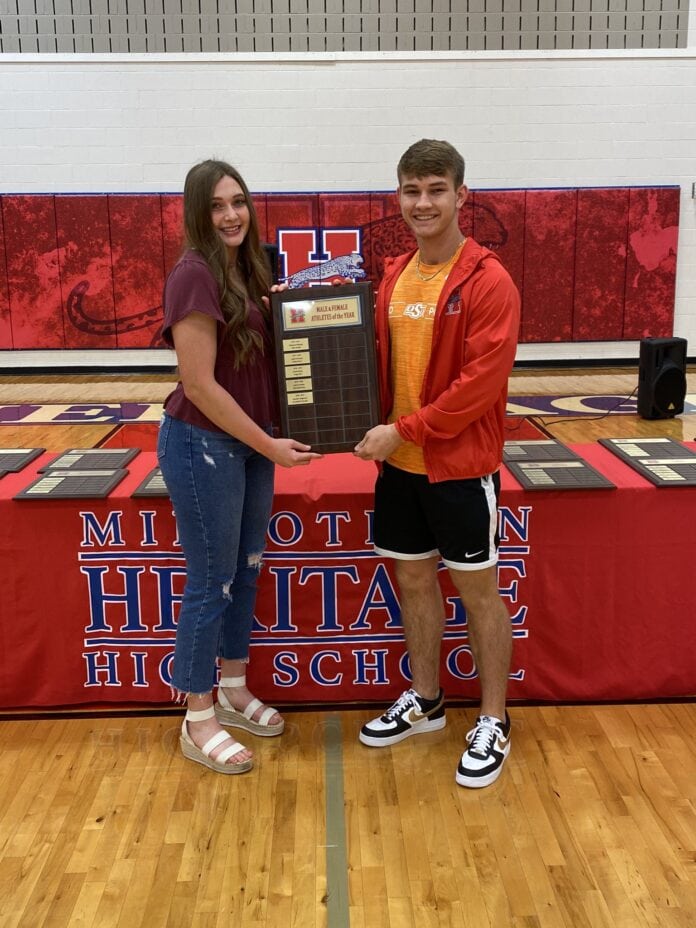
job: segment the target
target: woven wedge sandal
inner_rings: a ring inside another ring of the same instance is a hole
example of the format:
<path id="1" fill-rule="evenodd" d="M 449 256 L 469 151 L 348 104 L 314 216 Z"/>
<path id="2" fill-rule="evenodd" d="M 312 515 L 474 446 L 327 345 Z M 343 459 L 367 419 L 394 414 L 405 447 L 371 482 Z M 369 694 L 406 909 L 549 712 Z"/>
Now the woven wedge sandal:
<path id="1" fill-rule="evenodd" d="M 246 748 L 237 742 L 233 742 L 229 747 L 223 749 L 215 759 L 210 756 L 212 751 L 231 736 L 223 730 L 213 736 L 200 748 L 195 745 L 188 732 L 187 722 L 198 722 L 215 717 L 215 708 L 211 706 L 206 709 L 198 711 L 188 710 L 182 724 L 180 744 L 183 755 L 188 759 L 200 764 L 216 772 L 228 775 L 239 774 L 249 771 L 253 765 L 253 760 L 246 760 L 235 763 L 227 763 L 228 760 Z"/>
<path id="2" fill-rule="evenodd" d="M 253 698 L 243 711 L 235 709 L 231 704 L 222 689 L 246 686 L 246 675 L 237 677 L 224 677 L 220 679 L 215 710 L 216 717 L 221 724 L 228 727 L 240 728 L 253 734 L 268 737 L 280 735 L 284 728 L 284 719 L 273 725 L 269 724 L 269 719 L 278 711 L 274 708 L 265 706 L 258 698 Z M 252 717 L 261 707 L 265 708 L 257 720 L 253 720 Z"/>

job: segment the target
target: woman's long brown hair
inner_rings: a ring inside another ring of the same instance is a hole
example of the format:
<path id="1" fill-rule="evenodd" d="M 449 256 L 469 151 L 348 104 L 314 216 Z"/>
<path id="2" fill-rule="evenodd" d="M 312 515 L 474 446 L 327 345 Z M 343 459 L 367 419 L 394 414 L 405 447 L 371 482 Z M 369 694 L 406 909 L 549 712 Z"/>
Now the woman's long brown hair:
<path id="1" fill-rule="evenodd" d="M 207 262 L 218 284 L 221 309 L 227 326 L 226 334 L 233 346 L 236 367 L 246 363 L 256 350 L 263 351 L 263 342 L 258 332 L 249 329 L 247 297 L 254 302 L 268 320 L 270 314 L 261 297 L 268 295 L 271 283 L 271 274 L 268 260 L 260 242 L 257 216 L 248 188 L 238 171 L 227 163 L 216 160 L 206 160 L 192 167 L 186 176 L 184 188 L 184 221 L 185 247 L 199 252 Z M 246 284 L 246 290 L 233 275 L 228 252 L 213 226 L 211 205 L 215 186 L 226 175 L 238 183 L 244 194 L 250 217 L 249 229 L 238 251 L 236 267 Z"/>

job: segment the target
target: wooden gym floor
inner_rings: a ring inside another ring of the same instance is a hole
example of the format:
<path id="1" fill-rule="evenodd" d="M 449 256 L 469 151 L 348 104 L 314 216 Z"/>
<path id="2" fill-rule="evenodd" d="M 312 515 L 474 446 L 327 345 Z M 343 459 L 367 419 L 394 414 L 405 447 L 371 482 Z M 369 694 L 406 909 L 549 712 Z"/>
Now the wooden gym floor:
<path id="1" fill-rule="evenodd" d="M 224 778 L 182 759 L 177 748 L 181 711 L 134 714 L 4 715 L 0 721 L 0 927 L 5 928 L 343 928 L 692 928 L 696 921 L 696 703 L 687 701 L 645 705 L 511 706 L 513 748 L 500 781 L 482 792 L 460 789 L 454 782 L 455 765 L 477 711 L 475 705 L 449 708 L 447 729 L 380 751 L 358 744 L 357 731 L 375 709 L 285 711 L 286 731 L 280 739 L 246 738 L 257 758 L 252 773 Z M 0 377 L 0 407 L 25 403 L 161 402 L 173 381 L 170 375 Z M 569 414 L 533 417 L 540 430 L 568 443 L 644 435 L 696 439 L 696 414 L 649 422 L 629 414 L 592 418 Z M 510 397 L 629 395 L 637 384 L 637 371 L 519 371 L 511 377 Z M 5 425 L 0 425 L 0 447 L 91 447 L 102 441 L 113 425 Z M 696 395 L 696 372 L 688 374 L 688 395 Z"/>

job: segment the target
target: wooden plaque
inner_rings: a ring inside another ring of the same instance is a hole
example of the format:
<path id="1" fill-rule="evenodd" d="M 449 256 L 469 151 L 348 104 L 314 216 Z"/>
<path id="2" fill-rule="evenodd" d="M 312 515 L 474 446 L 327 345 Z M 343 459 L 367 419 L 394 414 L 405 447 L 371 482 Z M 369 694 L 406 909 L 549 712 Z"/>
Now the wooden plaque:
<path id="1" fill-rule="evenodd" d="M 374 305 L 372 285 L 367 282 L 346 285 L 310 287 L 273 293 L 272 301 L 280 397 L 281 434 L 312 446 L 312 450 L 324 453 L 351 451 L 367 430 L 380 422 L 374 327 Z"/>

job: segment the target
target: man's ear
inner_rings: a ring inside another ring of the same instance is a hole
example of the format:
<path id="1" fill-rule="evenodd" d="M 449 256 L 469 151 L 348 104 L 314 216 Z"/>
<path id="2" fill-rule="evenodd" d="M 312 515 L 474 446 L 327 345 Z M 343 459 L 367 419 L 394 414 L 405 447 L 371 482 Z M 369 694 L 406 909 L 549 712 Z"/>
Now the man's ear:
<path id="1" fill-rule="evenodd" d="M 467 185 L 462 184 L 456 193 L 456 204 L 457 208 L 462 208 L 467 200 L 469 192 Z"/>

